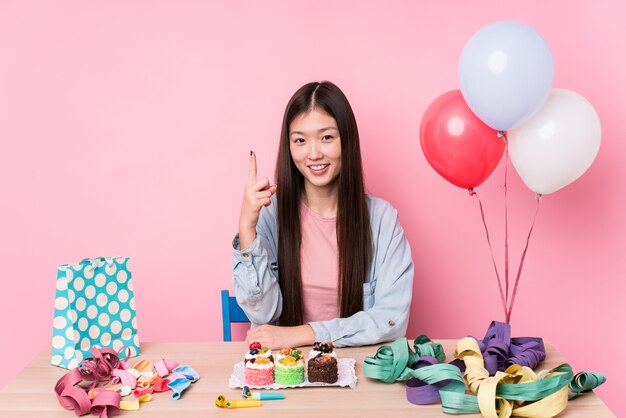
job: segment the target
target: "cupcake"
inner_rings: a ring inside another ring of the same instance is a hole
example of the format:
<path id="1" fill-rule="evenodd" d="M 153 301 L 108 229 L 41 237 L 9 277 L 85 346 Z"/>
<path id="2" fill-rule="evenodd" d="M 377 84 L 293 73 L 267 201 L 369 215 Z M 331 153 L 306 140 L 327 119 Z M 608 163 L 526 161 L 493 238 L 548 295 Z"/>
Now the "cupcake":
<path id="1" fill-rule="evenodd" d="M 256 341 L 249 345 L 250 351 L 246 353 L 245 357 L 244 378 L 245 384 L 249 386 L 267 386 L 274 383 L 274 359 L 271 351 L 266 347 L 261 347 L 261 344 Z"/>
<path id="2" fill-rule="evenodd" d="M 304 360 L 301 350 L 289 348 L 285 348 L 276 354 L 276 360 L 274 374 L 275 383 L 281 385 L 296 385 L 304 382 Z"/>
<path id="3" fill-rule="evenodd" d="M 313 348 L 310 352 L 308 358 L 308 363 L 307 374 L 309 382 L 336 383 L 338 379 L 338 375 L 337 358 L 336 354 L 333 350 L 333 346 L 332 342 L 315 342 Z"/>

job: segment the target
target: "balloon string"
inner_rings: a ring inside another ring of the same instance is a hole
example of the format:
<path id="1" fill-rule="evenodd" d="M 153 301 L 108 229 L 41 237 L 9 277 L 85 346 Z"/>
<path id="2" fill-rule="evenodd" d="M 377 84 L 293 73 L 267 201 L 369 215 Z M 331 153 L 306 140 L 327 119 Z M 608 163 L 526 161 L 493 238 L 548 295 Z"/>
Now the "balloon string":
<path id="1" fill-rule="evenodd" d="M 538 212 L 540 202 L 542 195 L 537 193 L 536 197 L 537 203 L 535 213 L 533 219 L 527 238 L 525 247 L 521 257 L 519 266 L 513 290 L 511 301 L 506 317 L 506 322 L 509 323 L 511 316 L 519 281 L 521 274 L 531 235 L 534 227 Z"/>
<path id="2" fill-rule="evenodd" d="M 505 292 L 507 306 L 509 303 L 509 257 L 508 234 L 508 213 L 507 196 L 508 186 L 507 188 L 508 161 L 509 157 L 508 152 L 508 145 L 506 133 L 500 131 L 497 136 L 504 139 L 505 145 L 505 150 L 506 154 L 505 157 L 504 180 L 504 204 L 505 226 L 505 239 L 504 243 L 505 255 Z M 508 318 L 506 323 L 509 323 Z"/>
<path id="3" fill-rule="evenodd" d="M 484 211 L 482 203 L 477 193 L 472 189 L 468 189 L 470 196 L 475 196 L 478 201 L 480 209 L 482 221 L 484 226 L 493 264 L 496 275 L 502 303 L 505 316 L 506 317 L 508 313 L 507 310 L 507 305 L 503 291 L 501 280 L 498 271 L 494 256 L 487 225 L 486 223 Z"/>

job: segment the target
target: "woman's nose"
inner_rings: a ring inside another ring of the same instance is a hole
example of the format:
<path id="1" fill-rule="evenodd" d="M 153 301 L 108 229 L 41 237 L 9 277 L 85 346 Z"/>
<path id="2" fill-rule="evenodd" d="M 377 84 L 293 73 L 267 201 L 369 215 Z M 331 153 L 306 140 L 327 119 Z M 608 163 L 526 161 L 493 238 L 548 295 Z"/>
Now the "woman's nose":
<path id="1" fill-rule="evenodd" d="M 321 153 L 319 149 L 318 150 L 318 145 L 315 141 L 311 141 L 313 142 L 310 142 L 309 153 L 309 159 L 314 160 L 315 160 L 321 157 Z"/>

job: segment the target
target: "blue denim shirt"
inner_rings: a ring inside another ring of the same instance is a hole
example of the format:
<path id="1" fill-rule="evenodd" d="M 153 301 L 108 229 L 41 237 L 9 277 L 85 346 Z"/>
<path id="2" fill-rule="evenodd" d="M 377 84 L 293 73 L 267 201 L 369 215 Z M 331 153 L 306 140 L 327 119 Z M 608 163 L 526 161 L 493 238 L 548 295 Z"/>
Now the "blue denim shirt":
<path id="1" fill-rule="evenodd" d="M 332 341 L 336 347 L 366 345 L 393 340 L 405 336 L 410 310 L 414 272 L 411 249 L 399 222 L 396 209 L 383 199 L 367 196 L 374 248 L 372 263 L 364 284 L 363 295 L 363 309 L 349 317 L 309 323 L 315 334 L 316 341 Z M 241 250 L 238 235 L 233 241 L 233 254 L 232 258 L 233 284 L 237 301 L 254 325 L 276 323 L 282 311 L 282 296 L 278 281 L 277 250 L 277 218 L 274 195 L 271 206 L 262 208 L 256 230 L 258 235 L 249 247 Z"/>

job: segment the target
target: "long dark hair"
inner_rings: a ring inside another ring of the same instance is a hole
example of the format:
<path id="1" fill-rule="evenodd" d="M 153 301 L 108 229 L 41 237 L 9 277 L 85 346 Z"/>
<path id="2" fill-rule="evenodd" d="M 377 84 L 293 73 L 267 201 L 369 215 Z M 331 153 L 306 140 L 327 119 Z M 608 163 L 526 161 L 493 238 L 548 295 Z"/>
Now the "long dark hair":
<path id="1" fill-rule="evenodd" d="M 283 298 L 283 306 L 279 324 L 286 326 L 301 325 L 303 321 L 303 309 L 300 252 L 301 242 L 300 205 L 304 187 L 304 179 L 291 158 L 289 129 L 291 123 L 298 115 L 309 112 L 315 108 L 322 110 L 334 118 L 339 132 L 341 144 L 341 167 L 339 178 L 337 220 L 338 261 L 339 265 L 339 294 L 338 299 L 341 317 L 347 317 L 363 309 L 363 284 L 370 267 L 373 250 L 370 221 L 364 189 L 359 137 L 355 118 L 349 102 L 341 90 L 330 81 L 308 83 L 300 88 L 290 100 L 284 113 L 275 176 L 277 182 L 278 244 L 278 279 Z"/>

